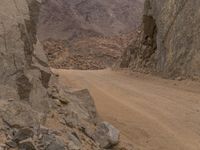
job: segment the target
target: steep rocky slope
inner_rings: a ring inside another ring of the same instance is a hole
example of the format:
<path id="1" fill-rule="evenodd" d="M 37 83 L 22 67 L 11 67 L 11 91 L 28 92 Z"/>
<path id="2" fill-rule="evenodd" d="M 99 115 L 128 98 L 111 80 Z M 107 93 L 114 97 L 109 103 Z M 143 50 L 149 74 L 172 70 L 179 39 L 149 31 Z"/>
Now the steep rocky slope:
<path id="1" fill-rule="evenodd" d="M 73 41 L 60 40 L 56 40 L 50 39 L 43 41 L 43 46 L 46 53 L 48 57 L 48 59 L 50 66 L 54 68 L 71 69 L 78 69 L 85 70 L 92 69 L 90 70 L 99 69 L 103 69 L 109 67 L 110 67 L 119 59 L 122 54 L 123 51 L 126 47 L 132 38 L 134 34 L 128 34 L 124 35 L 111 37 L 95 37 L 85 38 Z"/>
<path id="2" fill-rule="evenodd" d="M 200 7 L 200 1 L 194 0 L 178 0 L 174 1 L 162 0 L 145 0 L 145 7 L 143 19 L 143 26 L 138 33 L 137 39 L 128 47 L 123 56 L 120 65 L 123 69 L 127 67 L 134 69 L 132 70 L 151 71 L 158 72 L 165 76 L 175 78 L 179 76 L 191 77 L 197 79 L 200 75 L 200 45 L 199 41 L 200 31 L 200 15 L 199 11 Z"/>
<path id="3" fill-rule="evenodd" d="M 116 35 L 120 33 L 126 33 L 134 30 L 138 25 L 141 21 L 140 17 L 142 12 L 143 4 L 143 0 L 122 0 L 124 1 L 118 0 L 75 0 L 77 1 L 71 0 L 46 0 L 43 4 L 41 9 L 40 18 L 38 29 L 39 38 L 43 40 L 48 38 L 61 39 L 73 39 L 78 37 L 99 36 L 109 36 Z"/>
<path id="4" fill-rule="evenodd" d="M 100 69 L 112 66 L 113 63 L 120 57 L 125 45 L 126 45 L 131 32 L 141 23 L 141 17 L 143 6 L 143 0 L 126 0 L 122 1 L 118 0 L 75 0 L 45 0 L 42 6 L 39 19 L 38 32 L 39 39 L 43 42 L 44 47 L 49 57 L 50 64 L 52 67 L 69 69 L 69 68 L 78 69 Z M 55 46 L 60 48 L 64 46 L 61 50 L 53 50 L 57 53 L 52 54 L 52 50 Z M 56 55 L 55 59 L 52 59 L 52 55 Z"/>
<path id="5" fill-rule="evenodd" d="M 85 150 L 92 149 L 96 150 L 98 149 L 111 148 L 119 142 L 119 131 L 109 124 L 101 121 L 98 116 L 92 98 L 87 90 L 72 90 L 65 88 L 58 84 L 57 79 L 51 72 L 48 66 L 46 57 L 36 37 L 36 24 L 38 20 L 38 15 L 40 7 L 40 2 L 37 0 L 1 0 L 0 11 L 0 82 L 0 149 L 7 150 L 7 149 L 30 150 L 77 150 L 81 149 Z"/>

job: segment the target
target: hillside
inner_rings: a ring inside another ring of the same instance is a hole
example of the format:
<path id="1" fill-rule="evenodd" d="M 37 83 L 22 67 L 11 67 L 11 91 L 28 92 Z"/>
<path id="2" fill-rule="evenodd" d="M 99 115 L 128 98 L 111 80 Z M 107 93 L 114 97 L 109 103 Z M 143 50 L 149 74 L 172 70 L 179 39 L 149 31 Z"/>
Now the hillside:
<path id="1" fill-rule="evenodd" d="M 129 43 L 133 31 L 140 25 L 142 16 L 143 4 L 143 0 L 104 0 L 56 0 L 58 1 L 50 0 L 45 0 L 42 6 L 39 19 L 38 30 L 38 37 L 42 42 L 50 63 L 51 67 L 67 69 L 81 69 L 85 70 L 90 69 L 103 69 L 111 66 L 118 60 L 127 44 Z M 57 47 L 58 49 L 53 49 Z"/>
<path id="2" fill-rule="evenodd" d="M 77 69 L 86 70 L 90 69 L 92 70 L 99 69 L 103 69 L 109 67 L 110 67 L 119 59 L 122 54 L 123 50 L 126 48 L 133 36 L 133 34 L 125 34 L 125 35 L 109 37 L 90 37 L 77 40 L 74 41 L 60 40 L 49 39 L 45 41 L 43 41 L 43 47 L 48 57 L 49 62 L 50 66 L 54 68 L 71 69 Z"/>
<path id="3" fill-rule="evenodd" d="M 143 0 L 122 0 L 124 1 L 118 0 L 79 0 L 73 1 L 75 0 L 46 0 L 41 7 L 40 17 L 39 21 L 38 30 L 39 39 L 44 40 L 49 38 L 58 39 L 71 40 L 75 38 L 81 37 L 96 36 L 110 36 L 117 35 L 121 33 L 127 33 L 134 30 L 141 22 L 141 16 L 143 5 Z"/>
<path id="4" fill-rule="evenodd" d="M 119 64 L 121 68 L 130 68 L 131 70 L 135 70 L 145 72 L 153 72 L 161 75 L 165 77 L 176 78 L 191 78 L 197 80 L 200 76 L 200 45 L 199 41 L 200 33 L 199 31 L 200 19 L 199 11 L 200 7 L 200 1 L 194 0 L 178 0 L 174 1 L 162 0 L 145 0 L 145 8 L 143 16 L 143 26 L 139 30 L 136 40 L 129 45 L 121 59 L 121 63 Z"/>

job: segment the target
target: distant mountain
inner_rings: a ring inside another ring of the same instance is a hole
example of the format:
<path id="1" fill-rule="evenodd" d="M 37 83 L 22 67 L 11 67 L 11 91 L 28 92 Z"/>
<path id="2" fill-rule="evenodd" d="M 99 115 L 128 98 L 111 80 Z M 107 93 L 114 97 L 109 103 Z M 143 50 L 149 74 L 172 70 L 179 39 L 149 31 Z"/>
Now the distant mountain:
<path id="1" fill-rule="evenodd" d="M 134 30 L 141 22 L 141 16 L 143 8 L 143 0 L 45 0 L 42 5 L 41 10 L 38 28 L 38 35 L 41 40 L 44 40 L 48 38 L 61 39 L 69 40 L 74 39 L 78 37 L 97 36 L 110 36 L 117 35 L 121 33 L 127 33 Z"/>

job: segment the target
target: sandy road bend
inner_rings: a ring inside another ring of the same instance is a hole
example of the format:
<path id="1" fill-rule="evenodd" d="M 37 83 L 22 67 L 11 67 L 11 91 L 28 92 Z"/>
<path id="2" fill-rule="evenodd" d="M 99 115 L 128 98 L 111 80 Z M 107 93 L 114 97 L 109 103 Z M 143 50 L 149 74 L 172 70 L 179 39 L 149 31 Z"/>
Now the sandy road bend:
<path id="1" fill-rule="evenodd" d="M 183 82 L 173 81 L 161 79 L 154 77 L 144 77 L 140 74 L 134 75 L 131 76 L 123 73 L 114 72 L 109 70 L 95 71 L 84 71 L 62 70 L 53 70 L 60 74 L 60 81 L 69 85 L 82 88 L 88 88 L 93 96 L 99 113 L 102 118 L 110 122 L 120 129 L 122 134 L 122 140 L 129 140 L 134 145 L 142 150 L 200 150 L 200 87 L 198 84 L 194 84 L 185 81 Z"/>

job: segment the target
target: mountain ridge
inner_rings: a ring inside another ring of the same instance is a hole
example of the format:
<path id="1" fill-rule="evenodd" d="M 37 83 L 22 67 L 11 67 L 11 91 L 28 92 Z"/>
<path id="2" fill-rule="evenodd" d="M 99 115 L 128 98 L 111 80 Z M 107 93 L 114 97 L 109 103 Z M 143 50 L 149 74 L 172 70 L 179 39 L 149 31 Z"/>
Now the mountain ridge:
<path id="1" fill-rule="evenodd" d="M 141 22 L 141 17 L 143 5 L 143 0 L 127 0 L 123 1 L 123 2 L 119 0 L 115 1 L 111 0 L 80 0 L 76 1 L 70 0 L 59 0 L 55 1 L 51 0 L 46 0 L 41 7 L 40 17 L 39 21 L 38 30 L 39 39 L 44 40 L 50 38 L 70 40 L 75 38 L 85 36 L 83 37 L 92 36 L 110 36 L 117 35 L 121 33 L 127 33 L 134 30 Z"/>

